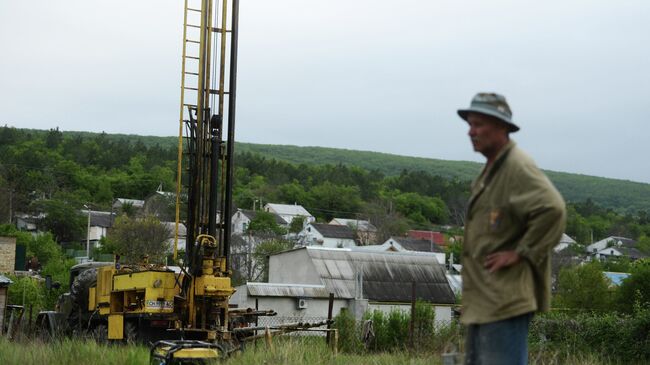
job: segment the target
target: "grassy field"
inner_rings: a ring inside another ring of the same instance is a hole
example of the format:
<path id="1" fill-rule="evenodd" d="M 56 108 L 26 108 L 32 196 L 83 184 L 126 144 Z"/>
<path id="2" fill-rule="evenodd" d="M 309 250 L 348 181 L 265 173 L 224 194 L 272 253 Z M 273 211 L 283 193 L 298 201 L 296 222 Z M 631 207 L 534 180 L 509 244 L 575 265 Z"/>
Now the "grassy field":
<path id="1" fill-rule="evenodd" d="M 233 356 L 222 363 L 228 365 L 260 364 L 271 365 L 279 364 L 341 365 L 345 364 L 360 365 L 374 364 L 379 365 L 392 365 L 396 364 L 421 365 L 441 364 L 440 353 L 424 353 L 412 354 L 408 352 L 372 354 L 339 354 L 335 356 L 322 339 L 276 339 L 271 348 L 262 343 L 251 345 L 243 352 Z M 0 365 L 30 365 L 34 364 L 71 365 L 83 364 L 106 365 L 149 364 L 149 349 L 142 346 L 128 346 L 116 345 L 110 346 L 98 345 L 94 342 L 66 340 L 51 343 L 35 342 L 10 342 L 0 337 Z M 594 355 L 565 355 L 549 352 L 536 352 L 530 354 L 530 364 L 539 365 L 611 365 L 619 363 L 599 358 Z"/>

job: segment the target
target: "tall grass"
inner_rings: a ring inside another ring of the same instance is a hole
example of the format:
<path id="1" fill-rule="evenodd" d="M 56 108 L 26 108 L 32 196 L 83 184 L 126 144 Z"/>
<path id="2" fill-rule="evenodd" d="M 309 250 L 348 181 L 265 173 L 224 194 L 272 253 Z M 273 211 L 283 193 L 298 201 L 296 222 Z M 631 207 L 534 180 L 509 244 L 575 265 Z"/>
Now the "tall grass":
<path id="1" fill-rule="evenodd" d="M 415 353 L 407 351 L 383 352 L 360 354 L 341 354 L 335 355 L 327 345 L 322 337 L 304 337 L 294 336 L 274 338 L 270 348 L 263 342 L 248 345 L 244 351 L 234 355 L 219 364 L 232 365 L 263 364 L 268 365 L 300 365 L 304 364 L 319 365 L 440 365 L 440 354 L 435 352 Z M 10 342 L 0 336 L 0 365 L 40 365 L 44 364 L 63 365 L 106 365 L 110 364 L 123 365 L 140 364 L 144 365 L 149 363 L 149 349 L 142 346 L 111 346 L 99 345 L 91 341 L 65 340 L 48 343 L 38 342 Z M 624 363 L 604 359 L 596 354 L 567 354 L 562 352 L 538 351 L 530 354 L 530 365 L 616 365 Z M 636 364 L 633 362 L 625 362 L 625 364 Z"/>

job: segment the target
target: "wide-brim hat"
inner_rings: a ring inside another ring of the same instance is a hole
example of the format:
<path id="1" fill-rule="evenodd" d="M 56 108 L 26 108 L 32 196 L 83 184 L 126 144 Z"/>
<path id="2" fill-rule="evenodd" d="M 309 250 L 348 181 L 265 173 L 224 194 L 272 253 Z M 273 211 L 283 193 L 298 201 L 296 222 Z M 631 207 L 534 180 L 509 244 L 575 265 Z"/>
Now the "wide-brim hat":
<path id="1" fill-rule="evenodd" d="M 466 121 L 469 113 L 478 113 L 488 115 L 496 118 L 507 124 L 511 132 L 515 132 L 520 129 L 512 120 L 512 112 L 504 96 L 494 93 L 479 93 L 474 96 L 468 109 L 459 109 L 457 112 L 460 117 Z"/>

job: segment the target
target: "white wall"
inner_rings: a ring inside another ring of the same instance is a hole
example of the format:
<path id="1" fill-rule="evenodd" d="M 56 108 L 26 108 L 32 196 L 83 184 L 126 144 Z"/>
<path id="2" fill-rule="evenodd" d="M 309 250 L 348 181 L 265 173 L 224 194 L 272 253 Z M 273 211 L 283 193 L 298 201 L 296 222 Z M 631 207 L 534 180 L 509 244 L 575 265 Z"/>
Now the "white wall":
<path id="1" fill-rule="evenodd" d="M 323 285 L 322 281 L 313 264 L 312 260 L 308 258 L 306 249 L 300 249 L 282 253 L 277 255 L 270 256 L 269 261 L 269 283 L 276 283 L 305 284 L 318 285 Z"/>

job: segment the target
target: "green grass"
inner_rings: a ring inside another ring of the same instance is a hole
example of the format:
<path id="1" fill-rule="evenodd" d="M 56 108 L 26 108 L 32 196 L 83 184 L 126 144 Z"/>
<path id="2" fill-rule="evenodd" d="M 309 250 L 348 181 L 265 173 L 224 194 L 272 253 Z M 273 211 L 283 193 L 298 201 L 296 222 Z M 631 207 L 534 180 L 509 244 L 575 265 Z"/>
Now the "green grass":
<path id="1" fill-rule="evenodd" d="M 405 364 L 410 365 L 441 364 L 440 354 L 435 352 L 412 354 L 406 351 L 394 353 L 362 354 L 334 354 L 325 344 L 323 338 L 275 338 L 270 349 L 264 342 L 248 345 L 246 350 L 229 358 L 222 364 L 231 365 L 246 365 L 250 364 L 281 365 L 303 364 L 318 365 L 366 365 L 370 364 L 383 365 Z M 0 365 L 25 365 L 38 364 L 67 365 L 90 364 L 95 365 L 114 364 L 118 365 L 149 364 L 149 349 L 143 346 L 101 345 L 89 341 L 65 340 L 48 343 L 38 341 L 30 342 L 10 342 L 0 336 Z M 601 358 L 594 354 L 565 354 L 547 351 L 543 352 L 537 351 L 530 354 L 530 365 L 612 365 L 620 363 Z"/>

